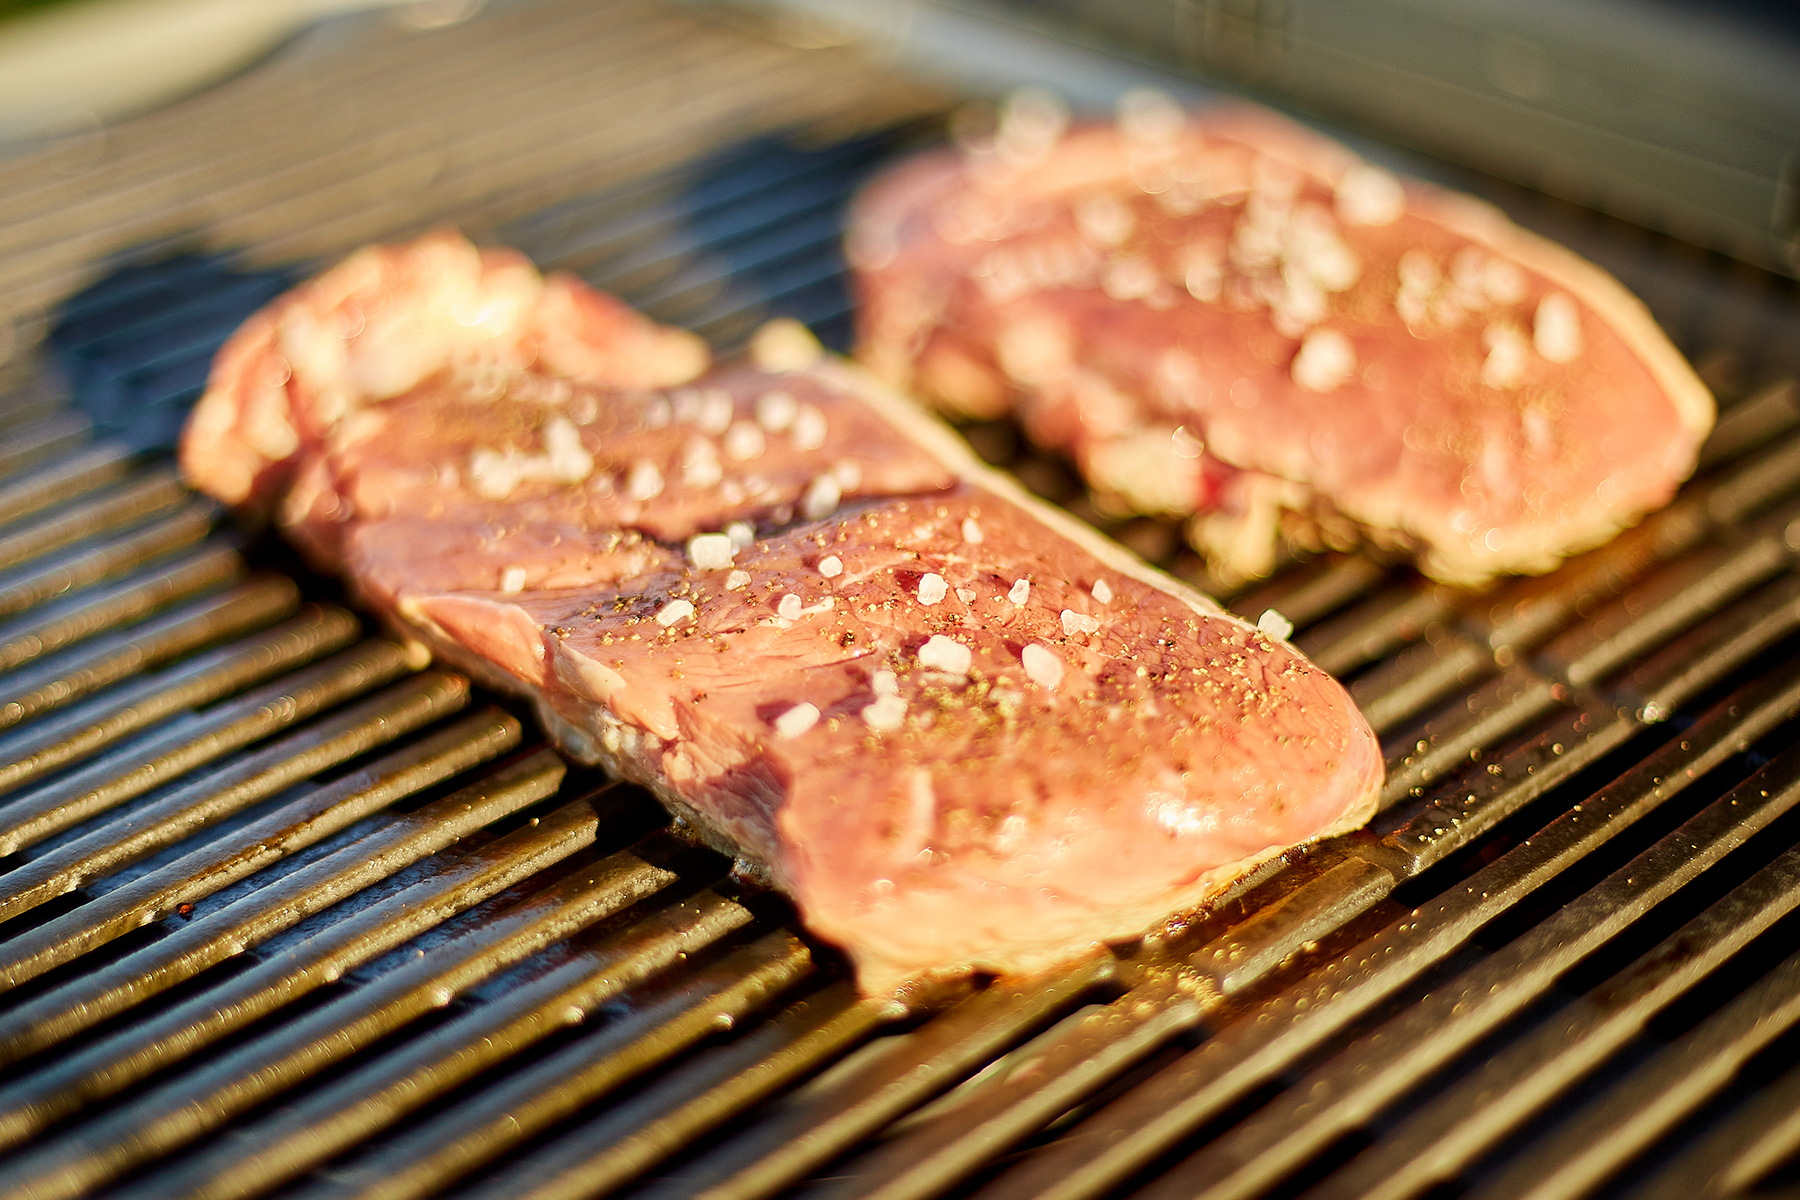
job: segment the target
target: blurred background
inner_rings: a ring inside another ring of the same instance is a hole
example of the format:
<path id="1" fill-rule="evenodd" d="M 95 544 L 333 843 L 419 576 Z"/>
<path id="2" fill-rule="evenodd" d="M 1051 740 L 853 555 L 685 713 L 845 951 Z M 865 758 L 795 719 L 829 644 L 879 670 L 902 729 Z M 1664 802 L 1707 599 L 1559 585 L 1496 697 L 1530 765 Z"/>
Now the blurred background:
<path id="1" fill-rule="evenodd" d="M 64 301 L 132 257 L 201 253 L 282 282 L 362 243 L 452 221 L 479 238 L 528 241 L 517 219 L 760 135 L 816 145 L 906 126 L 919 137 L 956 106 L 987 103 L 1022 83 L 1052 87 L 1080 111 L 1105 113 L 1124 90 L 1149 84 L 1192 104 L 1246 94 L 1311 122 L 1386 164 L 1479 194 L 1619 274 L 1713 378 L 1758 377 L 1800 361 L 1791 288 L 1800 260 L 1800 6 L 1768 0 L 1046 0 L 103 0 L 0 1 L 0 365 L 17 386 Z M 823 323 L 835 345 L 847 338 L 846 301 L 803 303 L 738 271 L 726 344 L 753 317 L 784 311 Z M 706 325 L 692 288 L 657 315 Z M 183 386 L 151 399 L 191 400 L 203 338 L 194 342 Z M 592 267 L 545 243 L 524 247 L 551 265 Z M 862 175 L 850 169 L 835 182 L 839 204 Z"/>

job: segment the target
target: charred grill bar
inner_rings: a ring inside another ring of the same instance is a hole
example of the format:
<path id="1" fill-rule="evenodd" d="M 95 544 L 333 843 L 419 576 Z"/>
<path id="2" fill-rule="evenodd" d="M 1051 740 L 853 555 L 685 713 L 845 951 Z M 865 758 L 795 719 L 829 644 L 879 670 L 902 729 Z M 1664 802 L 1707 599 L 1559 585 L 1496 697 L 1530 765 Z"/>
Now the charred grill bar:
<path id="1" fill-rule="evenodd" d="M 1777 374 L 1733 390 L 1698 476 L 1667 511 L 1548 577 L 1460 593 L 1353 556 L 1310 560 L 1228 600 L 1240 612 L 1283 611 L 1309 655 L 1348 680 L 1391 755 L 1383 812 L 1370 829 L 1271 864 L 1164 941 L 1073 964 L 1058 977 L 922 996 L 915 1008 L 857 997 L 830 953 L 808 944 L 778 899 L 741 888 L 722 860 L 684 845 L 640 794 L 566 768 L 513 713 L 367 630 L 315 582 L 287 577 L 271 544 L 244 544 L 143 445 L 166 435 L 220 337 L 294 273 L 150 253 L 65 306 L 48 347 L 102 429 L 15 365 L 0 423 L 0 1196 L 130 1195 L 899 1197 L 1729 1195 L 1792 1178 L 1800 836 L 1800 389 Z M 736 89 L 738 115 L 676 115 L 661 160 L 627 148 L 609 169 L 632 180 L 594 192 L 576 150 L 532 175 L 529 136 L 552 140 L 528 94 L 485 112 L 471 102 L 445 144 L 466 173 L 515 171 L 504 196 L 462 184 L 452 216 L 730 346 L 772 310 L 800 316 L 840 345 L 849 333 L 837 242 L 842 203 L 867 170 L 932 129 L 830 137 L 704 153 L 702 144 L 821 115 L 783 72 L 803 70 L 873 129 L 904 115 L 850 50 L 788 51 L 705 18 L 654 7 L 502 6 L 463 25 L 399 40 L 387 74 L 345 51 L 300 48 L 245 103 L 271 114 L 321 86 L 343 105 L 486 89 L 528 63 L 544 72 L 535 96 L 582 77 L 583 54 L 677 53 L 676 78 Z M 146 128 L 69 216 L 49 157 L 0 220 L 12 313 L 97 253 L 164 231 L 189 190 L 232 173 L 220 229 L 284 262 L 447 215 L 419 199 L 377 219 L 343 198 L 401 170 L 357 155 L 351 129 L 256 143 L 203 103 Z M 1792 289 L 1648 240 L 1610 264 L 1653 301 L 1689 355 L 1708 362 L 1720 303 L 1778 329 L 1800 321 Z M 1058 499 L 1059 469 L 988 428 L 979 443 Z M 1166 556 L 1169 532 L 1140 523 L 1119 532 Z M 593 118 L 609 100 L 584 91 L 573 107 Z"/>

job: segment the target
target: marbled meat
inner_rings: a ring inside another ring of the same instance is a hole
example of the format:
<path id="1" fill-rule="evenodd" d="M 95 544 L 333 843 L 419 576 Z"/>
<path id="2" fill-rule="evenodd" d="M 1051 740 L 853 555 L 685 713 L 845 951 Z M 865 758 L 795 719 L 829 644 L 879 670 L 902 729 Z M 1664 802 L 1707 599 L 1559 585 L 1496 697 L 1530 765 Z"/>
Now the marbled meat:
<path id="1" fill-rule="evenodd" d="M 539 284 L 518 259 L 441 235 L 407 246 L 366 251 L 259 313 L 226 346 L 182 445 L 184 470 L 203 491 L 268 512 L 319 566 L 345 574 L 369 607 L 490 683 L 532 698 L 553 736 L 570 754 L 647 785 L 707 842 L 739 858 L 793 898 L 810 929 L 847 950 L 870 992 L 935 972 L 1034 970 L 1151 929 L 1271 853 L 1366 821 L 1382 774 L 1378 744 L 1342 688 L 1278 637 L 1237 619 L 976 464 L 953 435 L 852 367 L 823 357 L 798 325 L 766 327 L 749 360 L 706 372 L 696 345 L 562 279 Z"/>
<path id="2" fill-rule="evenodd" d="M 1604 272 L 1472 199 L 1399 178 L 1331 142 L 1261 111 L 1229 107 L 1191 116 L 1152 96 L 1131 97 L 1117 123 L 1065 129 L 1055 105 L 1028 96 L 1014 104 L 993 137 L 902 163 L 860 197 L 848 241 L 860 298 L 860 359 L 881 378 L 954 412 L 987 417 L 1014 410 L 1037 442 L 1071 455 L 1104 501 L 1138 511 L 1188 517 L 1190 537 L 1226 577 L 1255 577 L 1274 565 L 1279 534 L 1315 548 L 1370 543 L 1415 555 L 1423 570 L 1443 580 L 1472 584 L 1497 574 L 1542 572 L 1669 501 L 1714 419 L 1711 396 L 1636 300 Z"/>

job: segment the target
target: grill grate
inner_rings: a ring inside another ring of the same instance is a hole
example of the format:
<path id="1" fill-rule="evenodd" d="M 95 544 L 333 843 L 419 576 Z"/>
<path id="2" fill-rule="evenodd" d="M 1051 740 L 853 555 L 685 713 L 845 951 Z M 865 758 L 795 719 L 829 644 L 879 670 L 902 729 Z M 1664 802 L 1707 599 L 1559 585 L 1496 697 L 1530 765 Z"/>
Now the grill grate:
<path id="1" fill-rule="evenodd" d="M 1388 749 L 1391 776 L 1372 828 L 1274 861 L 1160 939 L 1075 963 L 1054 979 L 949 986 L 912 1004 L 858 998 L 830 952 L 805 942 L 780 899 L 743 887 L 719 858 L 680 843 L 642 794 L 566 767 L 510 708 L 363 627 L 275 544 L 243 540 L 173 479 L 165 449 L 215 347 L 248 310 L 301 273 L 160 247 L 137 253 L 64 307 L 47 344 L 82 411 L 47 409 L 41 388 L 14 394 L 0 471 L 0 1196 L 647 1197 L 1100 1197 L 1729 1195 L 1787 1176 L 1800 1057 L 1800 850 L 1800 388 L 1781 380 L 1732 395 L 1701 472 L 1669 510 L 1546 578 L 1458 592 L 1354 555 L 1304 561 L 1228 599 L 1247 614 L 1280 608 L 1310 655 L 1347 680 Z M 850 336 L 838 237 L 844 200 L 872 167 L 933 133 L 916 125 L 823 145 L 764 138 L 517 218 L 518 201 L 495 205 L 491 235 L 731 347 L 770 314 L 798 315 L 839 348 Z M 1593 224 L 1562 233 L 1643 290 L 1698 360 L 1725 344 L 1755 370 L 1784 360 L 1717 337 L 1719 295 L 1772 330 L 1800 319 L 1793 297 L 1702 270 L 1688 253 Z M 1107 520 L 1004 426 L 968 431 L 989 457 L 1181 572 L 1207 582 L 1165 525 Z"/>

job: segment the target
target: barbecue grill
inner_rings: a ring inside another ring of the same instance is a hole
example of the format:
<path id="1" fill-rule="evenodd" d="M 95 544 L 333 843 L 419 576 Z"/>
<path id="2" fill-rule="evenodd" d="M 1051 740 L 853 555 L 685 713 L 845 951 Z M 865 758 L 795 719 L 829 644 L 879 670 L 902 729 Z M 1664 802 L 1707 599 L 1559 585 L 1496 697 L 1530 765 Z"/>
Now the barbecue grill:
<path id="1" fill-rule="evenodd" d="M 1313 659 L 1347 680 L 1390 756 L 1381 812 L 1369 829 L 1287 854 L 1157 935 L 1032 980 L 965 981 L 895 999 L 859 998 L 831 950 L 808 941 L 789 908 L 681 838 L 647 796 L 560 761 L 520 710 L 363 625 L 335 590 L 180 486 L 166 450 L 220 340 L 257 304 L 356 242 L 452 219 L 732 348 L 770 314 L 798 316 L 839 349 L 850 339 L 839 237 L 845 201 L 873 167 L 940 134 L 949 100 L 813 30 L 655 4 L 542 0 L 417 33 L 372 16 L 323 25 L 242 78 L 163 112 L 16 156 L 0 207 L 0 309 L 14 322 L 0 433 L 0 1197 L 112 1196 L 900 1198 L 1730 1196 L 1800 1187 L 1800 386 L 1790 377 L 1800 305 L 1793 283 L 1489 180 L 1471 183 L 1610 268 L 1643 296 L 1721 394 L 1723 414 L 1697 475 L 1671 507 L 1549 576 L 1464 592 L 1359 556 L 1313 556 L 1223 597 L 1239 613 L 1279 609 Z M 983 454 L 1176 571 L 1213 586 L 1167 525 L 1095 512 L 1064 465 L 1032 454 L 1009 426 L 968 429 Z"/>

